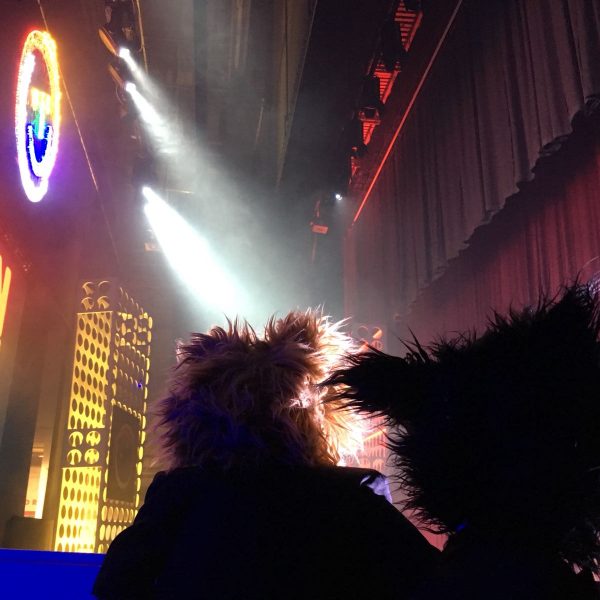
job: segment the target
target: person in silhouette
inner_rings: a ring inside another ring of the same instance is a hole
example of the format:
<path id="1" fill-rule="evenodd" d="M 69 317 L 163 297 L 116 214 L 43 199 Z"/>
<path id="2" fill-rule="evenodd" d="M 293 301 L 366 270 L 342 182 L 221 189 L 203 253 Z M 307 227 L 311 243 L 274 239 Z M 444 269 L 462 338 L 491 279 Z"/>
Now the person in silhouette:
<path id="1" fill-rule="evenodd" d="M 404 357 L 395 357 L 373 350 L 350 357 L 347 365 L 328 378 L 327 385 L 340 386 L 339 400 L 364 413 L 384 415 L 389 427 L 390 443 L 402 488 L 407 494 L 406 507 L 414 511 L 426 527 L 449 536 L 438 569 L 417 595 L 416 599 L 567 600 L 600 598 L 592 575 L 598 575 L 600 552 L 600 361 L 598 300 L 588 288 L 574 285 L 553 300 L 541 300 L 538 306 L 505 316 L 495 315 L 483 336 L 466 334 L 451 340 L 442 340 L 425 349 L 415 340 Z"/>
<path id="2" fill-rule="evenodd" d="M 233 322 L 226 328 L 215 327 L 206 334 L 195 334 L 178 349 L 178 360 L 165 398 L 158 402 L 155 445 L 165 470 L 157 474 L 133 524 L 112 541 L 92 592 L 100 599 L 167 598 L 208 599 L 321 599 L 408 598 L 435 564 L 439 555 L 420 534 L 381 494 L 383 476 L 373 470 L 338 466 L 343 457 L 355 451 L 361 436 L 360 419 L 349 411 L 341 410 L 332 398 L 337 389 L 318 386 L 352 346 L 350 339 L 318 312 L 293 312 L 280 319 L 270 319 L 261 337 L 247 324 Z"/>

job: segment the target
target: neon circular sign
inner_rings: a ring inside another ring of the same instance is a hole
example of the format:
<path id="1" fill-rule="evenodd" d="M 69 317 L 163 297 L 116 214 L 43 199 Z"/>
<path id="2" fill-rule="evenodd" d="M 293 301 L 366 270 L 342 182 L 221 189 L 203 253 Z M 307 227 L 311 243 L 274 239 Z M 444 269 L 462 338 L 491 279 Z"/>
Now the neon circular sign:
<path id="1" fill-rule="evenodd" d="M 39 202 L 47 192 L 49 179 L 57 157 L 60 126 L 60 81 L 56 45 L 49 33 L 35 30 L 28 34 L 22 51 L 19 68 L 16 98 L 16 122 L 15 127 L 18 163 L 23 188 L 30 201 Z"/>

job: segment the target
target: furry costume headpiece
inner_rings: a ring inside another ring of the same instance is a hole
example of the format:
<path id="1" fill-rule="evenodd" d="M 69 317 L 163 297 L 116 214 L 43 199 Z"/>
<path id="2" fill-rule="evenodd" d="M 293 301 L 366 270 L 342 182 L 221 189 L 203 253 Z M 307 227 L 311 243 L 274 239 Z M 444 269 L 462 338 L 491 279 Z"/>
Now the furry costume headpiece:
<path id="1" fill-rule="evenodd" d="M 416 511 L 425 525 L 436 531 L 451 534 L 468 527 L 488 537 L 529 544 L 562 557 L 567 563 L 598 572 L 600 517 L 600 378 L 599 323 L 597 302 L 588 289 L 575 286 L 566 290 L 558 301 L 543 301 L 536 309 L 513 312 L 506 318 L 496 314 L 483 336 L 464 335 L 450 341 L 443 340 L 426 349 L 414 341 L 403 359 L 373 350 L 349 358 L 348 367 L 334 374 L 327 383 L 346 387 L 341 394 L 347 405 L 365 413 L 383 415 L 390 427 L 390 444 L 402 486 L 408 495 L 407 507 Z"/>
<path id="2" fill-rule="evenodd" d="M 360 423 L 362 419 L 348 410 L 340 410 L 337 401 L 327 402 L 338 389 L 316 386 L 337 367 L 341 366 L 344 353 L 353 349 L 353 341 L 325 316 L 313 311 L 290 313 L 282 319 L 272 318 L 267 324 L 262 339 L 248 323 L 230 322 L 228 328 L 214 327 L 206 334 L 194 333 L 188 342 L 178 347 L 178 360 L 169 387 L 169 394 L 158 403 L 156 410 L 157 455 L 167 469 L 192 465 L 210 466 L 223 469 L 268 463 L 307 464 L 336 464 L 345 456 L 357 452 L 362 441 Z"/>

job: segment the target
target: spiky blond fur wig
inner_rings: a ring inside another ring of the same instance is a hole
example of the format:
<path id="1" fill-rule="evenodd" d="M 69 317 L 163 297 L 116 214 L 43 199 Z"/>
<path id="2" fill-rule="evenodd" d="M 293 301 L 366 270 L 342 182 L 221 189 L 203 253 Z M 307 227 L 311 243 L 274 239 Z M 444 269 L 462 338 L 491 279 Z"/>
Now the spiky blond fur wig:
<path id="1" fill-rule="evenodd" d="M 205 334 L 196 333 L 178 348 L 178 362 L 170 382 L 168 395 L 158 402 L 155 412 L 156 449 L 159 462 L 168 469 L 186 466 L 209 466 L 224 469 L 273 463 L 313 465 L 334 465 L 359 449 L 362 441 L 361 418 L 330 399 L 340 390 L 318 386 L 341 362 L 343 354 L 354 349 L 351 338 L 318 311 L 290 312 L 281 319 L 269 319 L 262 338 L 246 322 L 230 321 L 227 328 L 215 327 Z"/>

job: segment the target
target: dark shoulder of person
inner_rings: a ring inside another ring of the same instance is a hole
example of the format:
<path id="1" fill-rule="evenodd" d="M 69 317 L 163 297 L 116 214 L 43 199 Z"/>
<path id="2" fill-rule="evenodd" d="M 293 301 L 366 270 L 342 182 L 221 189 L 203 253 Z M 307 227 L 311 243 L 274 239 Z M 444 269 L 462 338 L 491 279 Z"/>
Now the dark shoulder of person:
<path id="1" fill-rule="evenodd" d="M 325 502 L 331 499 L 335 507 L 335 513 L 329 517 L 333 521 L 323 529 L 330 529 L 336 540 L 333 544 L 344 564 L 346 595 L 339 597 L 356 598 L 410 598 L 415 590 L 437 569 L 440 554 L 438 550 L 431 546 L 418 529 L 386 498 L 387 481 L 381 473 L 369 469 L 342 467 L 324 468 L 316 472 L 322 491 L 327 489 Z"/>
<path id="2" fill-rule="evenodd" d="M 189 468 L 157 473 L 146 493 L 145 500 L 132 524 L 119 534 L 110 545 L 93 587 L 93 595 L 103 600 L 117 599 L 121 600 L 150 599 L 155 597 L 155 583 L 175 542 L 179 529 L 185 525 L 185 515 L 189 513 L 202 478 L 199 470 Z"/>
<path id="3" fill-rule="evenodd" d="M 190 468 L 157 475 L 146 496 L 146 500 L 133 525 L 116 539 L 109 552 L 95 588 L 99 597 L 119 597 L 119 591 L 145 590 L 139 598 L 243 598 L 247 600 L 275 598 L 323 600 L 338 598 L 349 600 L 373 597 L 383 600 L 407 598 L 432 568 L 438 555 L 420 534 L 386 499 L 374 492 L 385 490 L 380 473 L 366 469 L 294 467 L 275 466 L 261 469 L 219 472 Z"/>

